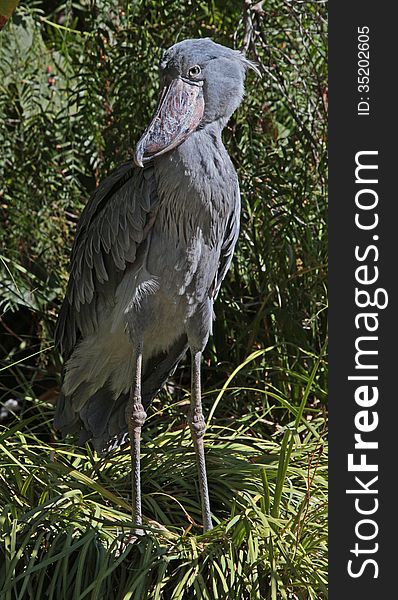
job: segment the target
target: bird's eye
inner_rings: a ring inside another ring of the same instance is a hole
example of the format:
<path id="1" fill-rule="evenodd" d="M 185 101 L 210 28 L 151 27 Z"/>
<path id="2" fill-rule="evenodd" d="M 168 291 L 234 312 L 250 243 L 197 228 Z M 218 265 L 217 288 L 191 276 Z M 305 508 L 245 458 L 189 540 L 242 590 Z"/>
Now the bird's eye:
<path id="1" fill-rule="evenodd" d="M 195 65 L 189 69 L 189 75 L 195 77 L 193 76 L 197 76 L 201 73 L 201 69 L 199 65 Z"/>

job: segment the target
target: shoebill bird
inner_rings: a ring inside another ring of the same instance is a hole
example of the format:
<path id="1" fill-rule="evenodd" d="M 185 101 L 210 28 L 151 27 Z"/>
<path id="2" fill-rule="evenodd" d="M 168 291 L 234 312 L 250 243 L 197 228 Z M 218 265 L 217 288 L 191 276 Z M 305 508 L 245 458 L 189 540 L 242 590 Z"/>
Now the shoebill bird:
<path id="1" fill-rule="evenodd" d="M 165 383 L 189 348 L 192 358 L 190 411 L 188 418 L 197 460 L 204 531 L 212 528 L 203 439 L 205 428 L 201 399 L 201 357 L 212 329 L 213 305 L 230 265 L 239 230 L 240 196 L 237 175 L 222 141 L 223 128 L 242 101 L 246 69 L 255 67 L 240 53 L 205 38 L 181 41 L 166 51 L 160 64 L 161 92 L 157 109 L 136 147 L 134 160 L 123 164 L 99 185 L 81 215 L 72 251 L 70 278 L 56 328 L 56 341 L 64 358 L 63 384 L 56 409 L 55 426 L 64 434 L 76 434 L 80 443 L 91 440 L 96 450 L 103 454 L 131 439 L 133 520 L 136 527 L 142 525 L 140 474 L 140 439 L 148 405 Z"/>

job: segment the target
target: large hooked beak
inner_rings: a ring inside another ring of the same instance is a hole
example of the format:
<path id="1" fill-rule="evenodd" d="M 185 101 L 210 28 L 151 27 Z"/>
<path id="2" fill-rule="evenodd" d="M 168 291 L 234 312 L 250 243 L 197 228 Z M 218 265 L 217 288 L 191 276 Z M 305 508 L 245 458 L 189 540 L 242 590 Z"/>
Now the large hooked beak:
<path id="1" fill-rule="evenodd" d="M 179 77 L 173 80 L 163 88 L 157 108 L 152 119 L 138 143 L 135 150 L 134 161 L 138 166 L 143 167 L 143 163 L 156 156 L 166 153 L 180 144 L 197 128 L 204 114 L 204 103 L 202 82 L 189 82 Z"/>

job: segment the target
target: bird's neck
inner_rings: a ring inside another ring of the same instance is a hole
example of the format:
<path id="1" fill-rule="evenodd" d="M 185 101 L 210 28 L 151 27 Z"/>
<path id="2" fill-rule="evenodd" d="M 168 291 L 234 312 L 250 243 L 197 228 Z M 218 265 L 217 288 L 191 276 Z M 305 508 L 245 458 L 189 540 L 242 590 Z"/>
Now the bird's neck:
<path id="1" fill-rule="evenodd" d="M 221 123 L 217 121 L 205 125 L 191 134 L 183 143 L 174 150 L 164 156 L 164 161 L 168 163 L 168 168 L 174 168 L 179 170 L 183 169 L 188 172 L 193 176 L 204 176 L 209 179 L 212 179 L 226 176 L 229 172 L 234 171 L 231 161 L 222 141 L 222 133 L 223 127 Z"/>
<path id="2" fill-rule="evenodd" d="M 217 124 L 211 123 L 194 132 L 177 148 L 162 156 L 155 158 L 155 170 L 160 198 L 165 204 L 185 210 L 193 213 L 203 220 L 227 210 L 230 197 L 234 195 L 228 192 L 235 189 L 237 185 L 237 176 L 229 156 L 223 144 L 221 136 L 222 128 Z"/>
<path id="3" fill-rule="evenodd" d="M 204 125 L 192 133 L 190 137 L 186 141 L 192 138 L 191 142 L 197 145 L 199 145 L 206 141 L 211 140 L 214 147 L 217 151 L 221 147 L 226 151 L 223 144 L 222 139 L 222 133 L 224 128 L 227 123 L 227 119 L 224 120 L 220 119 L 219 120 L 204 124 Z"/>

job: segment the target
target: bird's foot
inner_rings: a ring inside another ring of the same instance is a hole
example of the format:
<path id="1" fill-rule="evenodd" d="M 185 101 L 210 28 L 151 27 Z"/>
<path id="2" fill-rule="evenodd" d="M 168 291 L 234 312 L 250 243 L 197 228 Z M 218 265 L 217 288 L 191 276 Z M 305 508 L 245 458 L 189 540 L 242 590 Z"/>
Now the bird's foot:
<path id="1" fill-rule="evenodd" d="M 128 539 L 128 543 L 132 544 L 135 543 L 141 539 L 145 536 L 145 532 L 143 529 L 139 528 L 134 528 L 136 529 L 133 529 Z"/>

